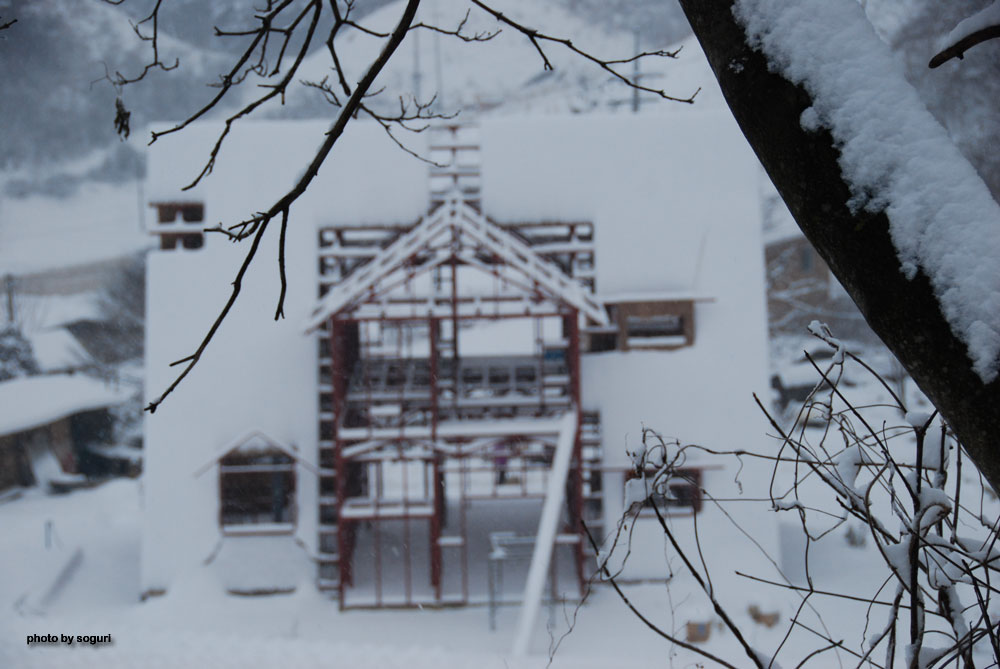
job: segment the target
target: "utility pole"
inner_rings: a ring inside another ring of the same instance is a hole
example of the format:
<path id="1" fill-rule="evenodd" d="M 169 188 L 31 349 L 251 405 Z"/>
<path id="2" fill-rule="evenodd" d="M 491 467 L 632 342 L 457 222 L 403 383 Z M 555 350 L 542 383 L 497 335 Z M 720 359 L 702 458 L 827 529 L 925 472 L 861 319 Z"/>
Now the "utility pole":
<path id="1" fill-rule="evenodd" d="M 420 31 L 416 30 L 412 34 L 414 47 L 413 66 L 413 88 L 415 104 L 421 100 L 421 85 L 422 75 L 420 61 L 419 37 Z"/>
<path id="2" fill-rule="evenodd" d="M 642 93 L 644 92 L 634 86 L 631 91 L 631 97 L 628 99 L 616 99 L 611 101 L 611 104 L 617 107 L 618 105 L 629 104 L 633 113 L 638 113 L 644 101 L 649 102 L 649 98 L 643 99 Z M 663 73 L 642 72 L 640 59 L 634 59 L 632 63 L 631 81 L 637 85 L 641 85 L 644 80 L 663 77 Z M 640 31 L 634 31 L 633 53 L 636 54 L 640 53 Z"/>
<path id="3" fill-rule="evenodd" d="M 439 105 L 439 109 L 445 108 L 445 91 L 443 77 L 442 59 L 440 45 L 440 36 L 438 32 L 433 32 L 433 40 L 435 65 L 436 85 L 436 98 Z M 435 11 L 435 24 L 440 25 L 437 21 L 437 14 Z"/>
<path id="4" fill-rule="evenodd" d="M 640 106 L 640 92 L 638 88 L 632 88 L 632 113 L 638 113 Z M 633 61 L 633 81 L 637 84 L 639 84 L 643 75 L 640 69 L 640 61 L 638 58 Z M 638 55 L 640 42 L 639 37 L 639 32 L 635 30 L 634 37 L 634 42 L 633 53 Z"/>
<path id="5" fill-rule="evenodd" d="M 7 314 L 8 325 L 13 326 L 14 322 L 14 276 L 8 273 L 4 278 Z"/>

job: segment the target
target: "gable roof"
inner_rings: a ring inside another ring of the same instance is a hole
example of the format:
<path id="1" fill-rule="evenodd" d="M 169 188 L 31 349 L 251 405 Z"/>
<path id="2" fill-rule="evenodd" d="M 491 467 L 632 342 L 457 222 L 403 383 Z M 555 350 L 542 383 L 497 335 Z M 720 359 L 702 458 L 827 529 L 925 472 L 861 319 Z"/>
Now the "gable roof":
<path id="1" fill-rule="evenodd" d="M 533 288 L 574 307 L 599 324 L 607 325 L 607 314 L 600 302 L 585 288 L 554 265 L 538 256 L 528 245 L 491 222 L 480 212 L 462 199 L 458 192 L 452 192 L 444 203 L 338 285 L 317 304 L 308 320 L 307 329 L 312 330 L 333 315 L 358 306 L 363 302 L 391 288 L 392 282 L 415 254 L 425 253 L 430 255 L 417 272 L 423 273 L 448 262 L 456 255 L 464 264 L 490 269 L 474 258 L 476 248 L 481 248 L 494 255 L 528 281 Z M 435 306 L 432 298 L 428 303 L 428 311 L 433 312 Z M 455 241 L 464 242 L 455 247 Z"/>
<path id="2" fill-rule="evenodd" d="M 279 451 L 294 459 L 298 457 L 294 446 L 287 446 L 269 436 L 259 429 L 251 429 L 221 446 L 216 453 L 215 459 L 218 460 L 234 452 L 238 451 L 248 454 L 255 453 Z"/>
<path id="3" fill-rule="evenodd" d="M 286 445 L 270 436 L 260 429 L 250 429 L 218 447 L 212 457 L 195 471 L 193 475 L 198 478 L 231 453 L 239 451 L 246 453 L 280 452 L 286 455 L 296 462 L 303 465 L 314 473 L 318 473 L 314 466 L 301 458 L 297 448 L 294 444 Z"/>

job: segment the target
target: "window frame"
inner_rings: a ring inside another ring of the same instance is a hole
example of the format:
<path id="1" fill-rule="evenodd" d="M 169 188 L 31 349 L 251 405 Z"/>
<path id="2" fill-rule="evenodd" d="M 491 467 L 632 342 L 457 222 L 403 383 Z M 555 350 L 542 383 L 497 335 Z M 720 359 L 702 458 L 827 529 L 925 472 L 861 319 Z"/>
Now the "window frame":
<path id="1" fill-rule="evenodd" d="M 240 453 L 238 447 L 220 458 L 218 465 L 218 523 L 223 535 L 260 534 L 293 534 L 298 522 L 297 493 L 298 480 L 296 459 L 281 449 L 272 446 L 266 449 L 252 453 Z M 241 500 L 238 496 L 227 499 L 235 477 L 260 477 L 271 476 L 270 483 L 257 484 L 257 494 Z M 241 501 L 244 508 L 242 514 L 246 519 L 233 521 L 233 515 L 242 513 L 232 508 L 241 506 Z M 269 512 L 266 507 L 268 499 L 272 505 Z M 260 520 L 271 513 L 271 520 Z M 275 483 L 279 479 L 284 482 L 280 487 Z M 280 507 L 275 503 L 280 499 L 284 499 Z"/>
<path id="2" fill-rule="evenodd" d="M 638 513 L 638 517 L 647 518 L 657 516 L 652 506 L 655 502 L 662 516 L 680 516 L 695 515 L 701 512 L 704 505 L 704 497 L 702 491 L 702 482 L 703 472 L 701 468 L 693 467 L 684 467 L 672 471 L 667 478 L 667 484 L 674 499 L 667 499 L 658 493 L 651 493 L 642 506 Z M 623 482 L 623 494 L 625 482 L 638 478 L 638 474 L 633 468 L 625 471 Z M 643 474 L 649 479 L 654 479 L 657 469 L 648 466 Z M 691 492 L 690 496 L 684 495 L 678 495 L 678 491 Z M 655 501 L 653 497 L 659 497 L 661 502 Z"/>

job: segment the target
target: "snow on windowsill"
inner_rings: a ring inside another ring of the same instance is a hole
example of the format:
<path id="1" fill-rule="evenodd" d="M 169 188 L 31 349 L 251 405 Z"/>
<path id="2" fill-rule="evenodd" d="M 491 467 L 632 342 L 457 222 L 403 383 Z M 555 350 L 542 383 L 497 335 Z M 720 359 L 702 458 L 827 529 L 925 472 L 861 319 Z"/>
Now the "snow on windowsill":
<path id="1" fill-rule="evenodd" d="M 238 525 L 231 525 L 223 526 L 222 533 L 226 536 L 248 536 L 271 535 L 292 534 L 295 529 L 294 523 L 254 523 L 256 524 Z"/>

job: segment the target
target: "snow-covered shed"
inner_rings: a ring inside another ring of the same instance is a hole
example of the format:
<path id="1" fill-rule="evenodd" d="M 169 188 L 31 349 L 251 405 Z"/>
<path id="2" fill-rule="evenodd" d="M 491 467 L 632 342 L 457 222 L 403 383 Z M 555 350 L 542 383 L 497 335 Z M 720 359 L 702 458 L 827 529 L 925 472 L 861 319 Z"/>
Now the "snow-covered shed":
<path id="1" fill-rule="evenodd" d="M 14 485 L 28 486 L 38 484 L 57 488 L 81 483 L 84 477 L 78 473 L 77 458 L 82 449 L 90 445 L 87 441 L 99 437 L 101 424 L 108 424 L 106 410 L 125 401 L 129 394 L 100 380 L 79 374 L 44 374 L 35 376 L 15 378 L 0 382 L 0 491 Z"/>
<path id="2" fill-rule="evenodd" d="M 518 118 L 442 127 L 410 141 L 415 149 L 447 167 L 432 167 L 404 155 L 376 124 L 352 123 L 306 195 L 293 206 L 286 238 L 286 319 L 273 321 L 279 291 L 276 229 L 265 235 L 236 305 L 195 369 L 146 422 L 143 591 L 165 591 L 185 573 L 230 552 L 249 565 L 255 541 L 278 538 L 296 557 L 273 565 L 274 546 L 260 552 L 260 568 L 238 585 L 242 591 L 274 591 L 305 583 L 338 593 L 341 606 L 460 603 L 507 596 L 492 578 L 519 550 L 535 562 L 548 542 L 555 573 L 575 584 L 588 567 L 579 520 L 609 532 L 623 513 L 625 480 L 635 471 L 626 452 L 640 443 L 643 426 L 722 450 L 744 446 L 762 431 L 750 393 L 765 389 L 765 312 L 756 165 L 736 126 L 722 113 L 683 113 L 664 118 L 615 116 Z M 326 128 L 313 122 L 250 122 L 234 127 L 210 176 L 193 190 L 180 190 L 200 168 L 190 157 L 206 153 L 220 127 L 200 123 L 151 147 L 148 194 L 158 213 L 148 229 L 162 240 L 148 263 L 147 396 L 154 399 L 174 378 L 169 363 L 190 354 L 225 302 L 245 248 L 202 228 L 235 223 L 265 208 L 291 185 Z M 688 458 L 673 498 L 660 501 L 669 513 L 709 513 L 700 492 L 732 485 L 733 476 Z M 664 578 L 662 536 L 641 513 L 627 577 Z M 539 515 L 552 498 L 561 520 L 538 540 Z M 233 459 L 247 434 L 265 446 Z M 252 486 L 228 485 L 227 474 L 256 478 Z"/>

